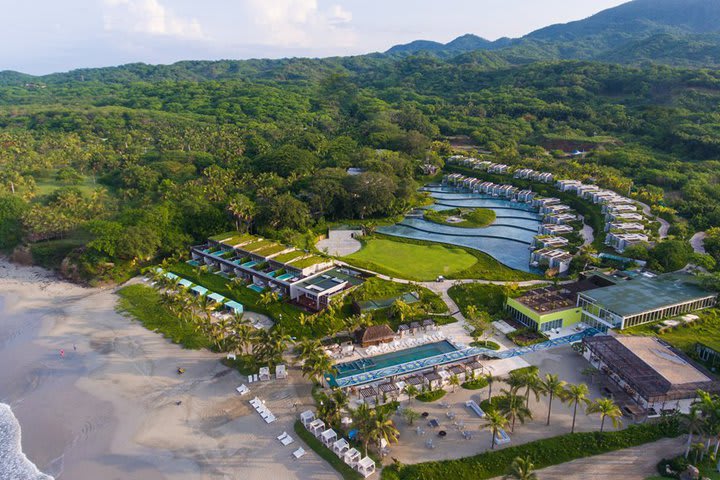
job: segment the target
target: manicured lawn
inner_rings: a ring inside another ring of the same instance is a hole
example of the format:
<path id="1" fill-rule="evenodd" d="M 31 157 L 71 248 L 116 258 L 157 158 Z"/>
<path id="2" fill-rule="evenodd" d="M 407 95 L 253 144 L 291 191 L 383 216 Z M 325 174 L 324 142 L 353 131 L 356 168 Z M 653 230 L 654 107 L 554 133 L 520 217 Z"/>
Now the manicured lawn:
<path id="1" fill-rule="evenodd" d="M 455 209 L 438 211 L 432 210 L 426 210 L 424 216 L 426 220 L 436 223 L 446 225 L 464 228 L 480 228 L 485 227 L 493 223 L 497 217 L 493 210 L 483 208 L 471 209 L 463 209 L 457 208 Z M 454 222 L 449 220 L 452 216 L 463 220 Z"/>
<path id="2" fill-rule="evenodd" d="M 475 257 L 461 248 L 452 248 L 437 244 L 429 244 L 421 245 L 374 237 L 364 240 L 363 248 L 359 251 L 343 258 L 349 263 L 394 277 L 420 281 L 433 281 L 440 275 L 447 276 L 470 269 L 477 261 Z"/>
<path id="3" fill-rule="evenodd" d="M 139 284 L 135 284 L 124 287 L 118 291 L 120 298 L 118 305 L 118 311 L 132 315 L 136 319 L 146 328 L 159 333 L 186 348 L 193 349 L 210 348 L 210 342 L 208 338 L 197 332 L 193 324 L 179 319 L 160 303 L 160 293 L 154 288 Z"/>
<path id="4" fill-rule="evenodd" d="M 648 324 L 626 329 L 621 332 L 624 334 L 651 336 L 655 336 L 680 349 L 686 352 L 693 352 L 695 343 L 701 342 L 714 349 L 720 351 L 720 309 L 710 309 L 697 313 L 701 319 L 687 326 L 682 326 L 659 335 L 653 328 L 653 324 Z"/>
<path id="5" fill-rule="evenodd" d="M 84 181 L 78 184 L 65 184 L 52 177 L 42 177 L 37 179 L 36 184 L 36 194 L 40 196 L 50 194 L 61 188 L 67 187 L 76 188 L 86 195 L 90 195 L 97 188 L 102 186 L 93 183 L 91 177 L 85 177 Z"/>
<path id="6" fill-rule="evenodd" d="M 503 286 L 494 285 L 472 284 L 462 284 L 451 287 L 448 291 L 449 296 L 453 299 L 460 309 L 463 314 L 466 315 L 468 307 L 472 305 L 481 311 L 485 311 L 491 316 L 492 321 L 502 316 L 504 309 L 506 290 Z"/>

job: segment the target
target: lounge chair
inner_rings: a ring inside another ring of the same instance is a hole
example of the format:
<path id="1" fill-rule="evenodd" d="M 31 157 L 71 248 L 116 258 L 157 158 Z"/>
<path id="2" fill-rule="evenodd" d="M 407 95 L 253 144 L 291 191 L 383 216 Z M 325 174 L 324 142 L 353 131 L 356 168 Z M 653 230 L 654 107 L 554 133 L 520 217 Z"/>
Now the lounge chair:
<path id="1" fill-rule="evenodd" d="M 427 439 L 425 443 L 426 448 L 433 449 L 435 448 L 434 444 L 432 439 Z"/>
<path id="2" fill-rule="evenodd" d="M 294 441 L 294 440 L 291 436 L 287 435 L 281 442 L 284 446 L 287 446 L 293 443 Z"/>
<path id="3" fill-rule="evenodd" d="M 305 450 L 301 447 L 292 453 L 295 459 L 299 459 L 306 454 Z"/>
<path id="4" fill-rule="evenodd" d="M 243 395 L 249 393 L 250 390 L 249 389 L 245 384 L 243 384 L 235 389 L 241 395 Z"/>

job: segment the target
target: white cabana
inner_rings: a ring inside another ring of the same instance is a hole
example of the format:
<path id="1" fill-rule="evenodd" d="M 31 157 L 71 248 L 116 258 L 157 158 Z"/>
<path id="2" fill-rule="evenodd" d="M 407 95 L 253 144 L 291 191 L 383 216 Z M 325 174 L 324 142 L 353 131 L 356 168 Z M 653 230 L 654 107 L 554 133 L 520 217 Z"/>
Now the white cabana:
<path id="1" fill-rule="evenodd" d="M 346 464 L 352 467 L 356 466 L 360 460 L 362 455 L 357 449 L 352 448 L 345 452 L 343 459 Z"/>
<path id="2" fill-rule="evenodd" d="M 287 373 L 286 368 L 284 364 L 282 364 L 276 366 L 275 375 L 276 373 L 276 379 L 283 379 L 287 378 Z"/>
<path id="3" fill-rule="evenodd" d="M 261 367 L 259 370 L 259 379 L 262 381 L 270 380 L 270 371 L 269 367 Z"/>
<path id="4" fill-rule="evenodd" d="M 333 429 L 330 429 L 323 431 L 320 435 L 321 440 L 324 444 L 326 447 L 330 447 L 337 439 L 337 434 Z"/>
<path id="5" fill-rule="evenodd" d="M 307 428 L 310 423 L 315 420 L 315 415 L 313 411 L 309 410 L 305 411 L 300 414 L 300 419 L 303 425 Z"/>
<path id="6" fill-rule="evenodd" d="M 339 457 L 343 457 L 345 453 L 349 448 L 349 442 L 345 438 L 341 438 L 335 442 L 332 447 L 333 452 Z"/>
<path id="7" fill-rule="evenodd" d="M 370 476 L 375 473 L 375 462 L 369 457 L 364 457 L 358 462 L 356 467 L 359 473 L 365 478 Z"/>
<path id="8" fill-rule="evenodd" d="M 308 426 L 308 430 L 316 437 L 318 437 L 325 429 L 325 423 L 320 419 L 314 419 Z"/>

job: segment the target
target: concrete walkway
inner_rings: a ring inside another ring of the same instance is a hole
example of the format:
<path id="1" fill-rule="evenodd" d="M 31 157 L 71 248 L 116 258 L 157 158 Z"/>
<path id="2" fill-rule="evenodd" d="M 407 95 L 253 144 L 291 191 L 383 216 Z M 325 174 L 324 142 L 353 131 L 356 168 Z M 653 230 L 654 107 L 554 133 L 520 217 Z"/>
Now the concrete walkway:
<path id="1" fill-rule="evenodd" d="M 690 240 L 690 243 L 694 251 L 697 253 L 705 254 L 706 252 L 704 245 L 704 241 L 707 235 L 705 231 L 701 231 L 694 234 Z"/>
<path id="2" fill-rule="evenodd" d="M 659 217 L 652 214 L 650 206 L 642 202 L 635 200 L 641 207 L 644 214 L 650 218 L 653 218 L 658 221 L 661 225 L 658 231 L 658 235 L 661 240 L 667 238 L 670 225 L 667 221 Z"/>
<path id="3" fill-rule="evenodd" d="M 652 443 L 577 460 L 539 470 L 537 474 L 540 480 L 561 480 L 572 479 L 595 480 L 642 480 L 650 476 L 657 475 L 656 465 L 661 459 L 678 455 L 684 451 L 686 438 L 684 435 L 677 438 L 660 440 Z"/>

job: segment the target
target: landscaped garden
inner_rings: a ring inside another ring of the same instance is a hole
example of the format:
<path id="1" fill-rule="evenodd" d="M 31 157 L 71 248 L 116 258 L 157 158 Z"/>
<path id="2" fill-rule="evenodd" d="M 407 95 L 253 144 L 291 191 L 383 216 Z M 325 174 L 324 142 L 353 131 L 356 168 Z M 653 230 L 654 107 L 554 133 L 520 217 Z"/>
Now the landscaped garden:
<path id="1" fill-rule="evenodd" d="M 540 278 L 535 275 L 515 270 L 503 265 L 488 255 L 476 250 L 437 243 L 417 240 L 377 235 L 362 239 L 363 248 L 357 252 L 342 258 L 350 264 L 392 277 L 418 281 L 431 281 L 440 276 L 450 279 L 459 278 L 472 278 L 505 281 L 519 281 Z"/>
<path id="2" fill-rule="evenodd" d="M 429 209 L 425 211 L 424 218 L 429 221 L 440 224 L 464 228 L 480 228 L 485 227 L 493 223 L 497 217 L 493 210 L 485 208 L 454 208 L 454 209 L 438 211 Z"/>

